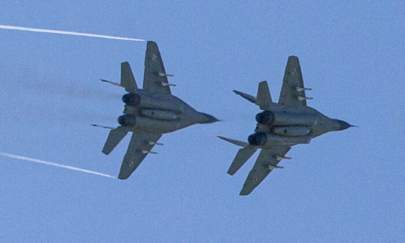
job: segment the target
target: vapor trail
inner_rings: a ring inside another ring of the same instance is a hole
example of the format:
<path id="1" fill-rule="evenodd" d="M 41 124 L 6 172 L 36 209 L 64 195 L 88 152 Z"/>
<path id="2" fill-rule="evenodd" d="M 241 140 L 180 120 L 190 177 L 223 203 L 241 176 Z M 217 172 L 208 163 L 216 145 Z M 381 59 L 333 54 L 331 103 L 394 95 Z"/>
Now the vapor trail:
<path id="1" fill-rule="evenodd" d="M 98 172 L 80 168 L 61 164 L 54 162 L 46 161 L 29 157 L 18 155 L 2 152 L 0 152 L 0 156 L 1 156 L 13 159 L 27 161 L 40 164 L 66 169 L 85 173 L 95 175 L 111 178 L 116 179 L 115 177 L 110 175 Z"/>
<path id="2" fill-rule="evenodd" d="M 127 37 L 116 36 L 104 35 L 89 33 L 77 32 L 71 31 L 55 30 L 49 29 L 35 28 L 18 26 L 8 25 L 0 25 L 0 29 L 7 30 L 24 31 L 29 32 L 46 33 L 64 35 L 79 36 L 83 37 L 98 38 L 115 40 L 130 41 L 138 41 L 142 42 L 146 41 L 144 39 L 140 39 Z"/>

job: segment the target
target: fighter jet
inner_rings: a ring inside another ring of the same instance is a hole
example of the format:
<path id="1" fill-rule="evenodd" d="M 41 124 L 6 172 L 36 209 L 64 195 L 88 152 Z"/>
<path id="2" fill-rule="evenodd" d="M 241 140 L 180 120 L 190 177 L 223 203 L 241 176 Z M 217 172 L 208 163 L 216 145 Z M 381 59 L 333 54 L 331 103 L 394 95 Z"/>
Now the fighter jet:
<path id="1" fill-rule="evenodd" d="M 256 115 L 257 126 L 254 133 L 248 137 L 247 142 L 237 140 L 219 136 L 221 139 L 241 147 L 228 170 L 228 174 L 234 175 L 243 165 L 257 150 L 261 149 L 260 153 L 253 168 L 250 172 L 239 195 L 248 195 L 258 186 L 273 169 L 284 168 L 278 165 L 282 159 L 292 159 L 286 155 L 292 146 L 299 144 L 308 144 L 314 138 L 328 132 L 335 131 L 340 131 L 353 126 L 342 120 L 329 118 L 315 109 L 308 106 L 306 101 L 313 98 L 306 96 L 306 91 L 312 90 L 303 86 L 304 84 L 298 57 L 294 56 L 289 56 L 286 67 L 281 92 L 279 98 L 278 103 L 273 102 L 268 86 L 267 82 L 263 81 L 259 83 L 256 97 L 239 91 L 234 90 L 234 92 L 249 101 L 257 105 L 263 111 Z"/>
<path id="2" fill-rule="evenodd" d="M 126 92 L 122 97 L 124 105 L 123 113 L 118 119 L 119 126 L 115 128 L 104 127 L 111 129 L 103 148 L 102 152 L 107 155 L 117 146 L 127 133 L 132 132 L 132 136 L 126 153 L 123 159 L 118 179 L 127 179 L 143 160 L 147 154 L 153 154 L 152 148 L 156 145 L 162 145 L 158 141 L 162 134 L 172 132 L 194 124 L 199 124 L 212 123 L 218 121 L 215 117 L 205 113 L 199 112 L 171 93 L 170 87 L 174 85 L 168 82 L 168 77 L 174 76 L 166 73 L 158 47 L 156 43 L 152 41 L 148 41 L 145 57 L 144 72 L 143 89 L 138 88 L 130 66 L 128 62 L 121 63 L 121 79 L 120 83 L 104 80 L 103 81 L 124 88 Z"/>

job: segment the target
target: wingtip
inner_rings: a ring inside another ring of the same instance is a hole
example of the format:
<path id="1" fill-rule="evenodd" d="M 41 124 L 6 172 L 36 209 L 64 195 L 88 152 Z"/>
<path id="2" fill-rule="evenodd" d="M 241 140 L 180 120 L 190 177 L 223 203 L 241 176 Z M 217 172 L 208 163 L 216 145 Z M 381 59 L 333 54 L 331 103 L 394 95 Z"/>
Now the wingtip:
<path id="1" fill-rule="evenodd" d="M 252 103 L 256 104 L 256 97 L 253 96 L 248 94 L 241 91 L 235 90 L 232 91 L 239 96 L 240 96 L 245 99 Z"/>
<path id="2" fill-rule="evenodd" d="M 218 135 L 217 134 L 217 138 L 218 138 L 225 141 L 229 142 L 226 137 L 225 137 Z"/>
<path id="3" fill-rule="evenodd" d="M 233 90 L 233 92 L 237 95 L 244 97 L 245 95 L 245 93 L 241 91 L 237 90 Z"/>
<path id="4" fill-rule="evenodd" d="M 218 135 L 217 136 L 218 138 L 227 142 L 230 142 L 230 139 L 226 137 Z"/>
<path id="5" fill-rule="evenodd" d="M 247 196 L 251 193 L 243 190 L 245 189 L 242 189 L 239 194 L 241 196 Z"/>
<path id="6" fill-rule="evenodd" d="M 237 172 L 230 169 L 228 169 L 227 174 L 231 176 L 232 176 Z"/>
<path id="7" fill-rule="evenodd" d="M 117 179 L 122 180 L 127 180 L 129 177 L 130 176 L 126 174 L 122 174 L 120 173 L 117 178 Z"/>

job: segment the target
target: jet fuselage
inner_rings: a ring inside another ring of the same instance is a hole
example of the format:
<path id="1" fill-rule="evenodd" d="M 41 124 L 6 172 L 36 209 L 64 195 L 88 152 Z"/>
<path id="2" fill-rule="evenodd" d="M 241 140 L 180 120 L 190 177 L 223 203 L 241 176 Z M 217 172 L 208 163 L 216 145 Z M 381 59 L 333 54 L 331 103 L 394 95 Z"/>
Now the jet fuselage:
<path id="1" fill-rule="evenodd" d="M 327 132 L 341 130 L 348 128 L 350 125 L 343 121 L 336 119 L 332 119 L 324 115 L 315 109 L 307 106 L 297 107 L 291 107 L 274 103 L 269 108 L 257 114 L 256 117 L 257 125 L 254 133 L 248 137 L 249 144 L 254 146 L 267 147 L 282 145 L 292 146 L 298 144 L 305 144 L 310 142 L 312 138 L 314 138 Z"/>
<path id="2" fill-rule="evenodd" d="M 125 105 L 123 115 L 118 118 L 119 125 L 130 127 L 135 130 L 139 130 L 157 133 L 169 133 L 197 123 L 209 123 L 217 121 L 217 119 L 210 115 L 197 111 L 189 105 L 174 95 L 168 94 L 155 94 L 141 90 L 136 90 L 138 91 L 125 94 L 122 99 Z"/>

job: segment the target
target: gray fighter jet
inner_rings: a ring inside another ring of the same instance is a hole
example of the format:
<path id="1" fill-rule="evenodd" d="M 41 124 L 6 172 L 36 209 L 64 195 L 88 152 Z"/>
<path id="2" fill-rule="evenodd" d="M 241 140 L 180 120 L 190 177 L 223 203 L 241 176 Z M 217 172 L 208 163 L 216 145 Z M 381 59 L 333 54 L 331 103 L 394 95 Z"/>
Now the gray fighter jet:
<path id="1" fill-rule="evenodd" d="M 259 149 L 261 149 L 260 153 L 253 168 L 249 174 L 239 195 L 247 195 L 255 189 L 273 169 L 283 168 L 277 164 L 283 159 L 291 159 L 285 155 L 292 146 L 299 144 L 307 144 L 314 138 L 330 131 L 338 131 L 346 129 L 353 126 L 342 120 L 329 118 L 313 108 L 307 106 L 307 100 L 312 99 L 306 96 L 305 91 L 310 90 L 304 86 L 301 70 L 298 58 L 294 56 L 289 56 L 284 76 L 283 83 L 278 103 L 273 103 L 269 90 L 267 82 L 263 81 L 259 83 L 257 97 L 235 90 L 234 92 L 244 98 L 260 107 L 262 111 L 256 115 L 257 126 L 254 134 L 250 135 L 247 142 L 232 139 L 219 136 L 221 139 L 241 147 L 228 170 L 228 174 L 234 175 L 251 156 Z"/>
<path id="2" fill-rule="evenodd" d="M 148 41 L 145 55 L 143 89 L 138 88 L 129 64 L 128 62 L 121 63 L 121 83 L 116 83 L 106 80 L 102 81 L 124 88 L 127 93 L 121 97 L 125 105 L 123 113 L 118 119 L 119 126 L 111 129 L 102 151 L 103 153 L 108 155 L 126 135 L 129 131 L 133 133 L 126 153 L 122 163 L 118 178 L 121 179 L 127 179 L 140 164 L 147 154 L 154 153 L 151 148 L 155 145 L 162 145 L 158 141 L 162 134 L 172 132 L 194 124 L 211 123 L 218 121 L 216 118 L 208 114 L 197 111 L 177 97 L 171 94 L 170 86 L 174 86 L 168 82 L 168 77 L 172 75 L 166 73 L 157 44 L 152 41 Z"/>

